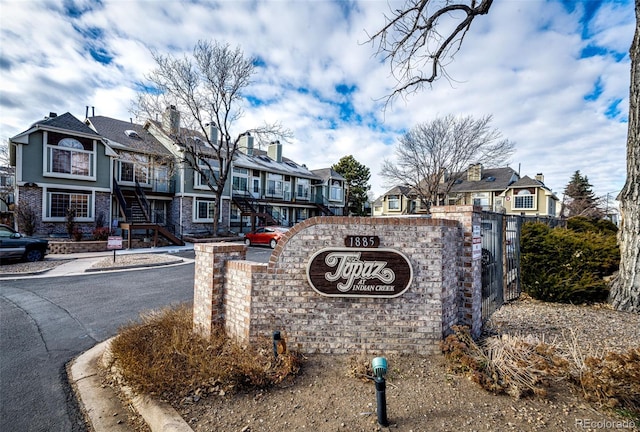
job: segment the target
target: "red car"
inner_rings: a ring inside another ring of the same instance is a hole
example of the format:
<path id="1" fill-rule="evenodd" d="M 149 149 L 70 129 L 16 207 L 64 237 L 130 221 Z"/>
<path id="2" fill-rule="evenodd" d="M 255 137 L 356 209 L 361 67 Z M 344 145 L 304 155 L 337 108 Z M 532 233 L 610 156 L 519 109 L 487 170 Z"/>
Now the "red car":
<path id="1" fill-rule="evenodd" d="M 275 248 L 277 243 L 280 239 L 289 229 L 288 227 L 272 226 L 258 228 L 254 231 L 245 234 L 245 243 L 247 246 L 252 245 L 259 245 L 257 244 L 269 245 L 272 249 Z"/>

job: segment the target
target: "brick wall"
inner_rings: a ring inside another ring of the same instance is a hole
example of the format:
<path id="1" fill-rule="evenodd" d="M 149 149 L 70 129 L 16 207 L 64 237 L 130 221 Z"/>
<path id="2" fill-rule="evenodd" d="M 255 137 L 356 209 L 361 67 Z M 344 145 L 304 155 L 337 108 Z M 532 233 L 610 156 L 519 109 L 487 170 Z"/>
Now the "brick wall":
<path id="1" fill-rule="evenodd" d="M 66 254 L 92 252 L 105 251 L 107 250 L 107 241 L 83 241 L 79 242 L 65 241 L 55 241 L 49 240 L 48 253 L 51 254 Z"/>
<path id="2" fill-rule="evenodd" d="M 482 330 L 482 319 L 481 308 L 482 304 L 481 291 L 481 260 L 472 258 L 472 245 L 473 225 L 480 226 L 481 222 L 481 207 L 465 206 L 443 206 L 441 207 L 432 207 L 431 211 L 433 219 L 440 219 L 455 220 L 461 223 L 463 231 L 463 253 L 460 258 L 462 263 L 462 283 L 458 307 L 458 319 L 461 324 L 469 326 L 473 337 L 478 337 Z"/>
<path id="3" fill-rule="evenodd" d="M 196 253 L 195 264 L 196 269 L 194 277 L 194 310 L 193 317 L 195 330 L 206 337 L 210 336 L 212 323 L 223 323 L 224 313 L 224 289 L 223 285 L 224 281 L 225 262 L 231 260 L 244 260 L 246 256 L 246 247 L 240 244 L 220 243 L 201 243 L 193 245 Z"/>
<path id="4" fill-rule="evenodd" d="M 194 285 L 194 327 L 207 336 L 213 322 L 223 322 L 228 333 L 243 342 L 252 342 L 271 335 L 276 330 L 281 331 L 290 347 L 302 352 L 347 353 L 369 351 L 431 353 L 439 350 L 439 342 L 463 316 L 468 322 L 475 323 L 475 287 L 481 282 L 473 280 L 475 267 L 481 265 L 471 260 L 471 241 L 463 224 L 455 220 L 416 217 L 400 218 L 316 217 L 295 225 L 275 249 L 267 265 L 243 261 L 224 263 L 228 260 L 238 260 L 240 246 L 220 243 L 196 245 L 196 277 Z M 344 247 L 343 238 L 348 235 L 374 235 L 380 238 L 380 248 L 394 249 L 408 257 L 413 269 L 413 281 L 405 293 L 395 298 L 351 298 L 322 296 L 312 289 L 307 279 L 306 268 L 309 259 L 317 250 L 328 247 Z M 472 208 L 460 209 L 460 214 L 473 222 Z"/>

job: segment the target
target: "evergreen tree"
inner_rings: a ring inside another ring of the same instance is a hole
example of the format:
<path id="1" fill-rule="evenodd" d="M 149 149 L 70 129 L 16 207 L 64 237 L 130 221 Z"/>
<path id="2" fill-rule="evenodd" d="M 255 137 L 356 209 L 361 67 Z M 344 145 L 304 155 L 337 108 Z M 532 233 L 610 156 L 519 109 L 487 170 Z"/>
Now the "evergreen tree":
<path id="1" fill-rule="evenodd" d="M 347 208 L 348 215 L 363 216 L 368 215 L 368 210 L 364 208 L 368 198 L 367 193 L 370 188 L 369 182 L 370 178 L 370 172 L 369 168 L 359 162 L 351 155 L 342 157 L 338 163 L 332 166 L 332 169 L 342 175 L 346 179 L 347 189 L 345 200 Z"/>
<path id="2" fill-rule="evenodd" d="M 563 217 L 568 217 L 580 216 L 598 218 L 602 218 L 604 215 L 602 210 L 599 206 L 599 201 L 592 190 L 592 186 L 589 182 L 587 176 L 583 176 L 578 169 L 572 176 L 564 192 L 563 208 L 561 213 Z"/>

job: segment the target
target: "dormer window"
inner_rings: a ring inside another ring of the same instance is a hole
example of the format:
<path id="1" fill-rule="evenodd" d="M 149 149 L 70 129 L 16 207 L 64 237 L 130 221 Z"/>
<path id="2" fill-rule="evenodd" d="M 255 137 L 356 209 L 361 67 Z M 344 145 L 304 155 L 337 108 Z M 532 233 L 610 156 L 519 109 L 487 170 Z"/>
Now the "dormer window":
<path id="1" fill-rule="evenodd" d="M 95 144 L 92 139 L 77 137 L 70 137 L 60 134 L 52 132 L 45 132 L 45 139 L 46 142 L 44 160 L 45 158 L 44 174 L 48 176 L 71 178 L 95 179 L 94 169 L 95 163 Z"/>
<path id="2" fill-rule="evenodd" d="M 124 134 L 125 133 L 129 138 L 137 139 L 141 139 L 141 138 L 136 131 L 132 130 L 125 130 Z"/>
<path id="3" fill-rule="evenodd" d="M 400 210 L 400 196 L 398 195 L 390 195 L 388 196 L 387 197 L 387 202 L 388 210 Z"/>
<path id="4" fill-rule="evenodd" d="M 534 201 L 535 196 L 527 189 L 518 191 L 515 197 L 514 204 L 514 209 L 531 210 L 535 210 L 535 199 Z"/>

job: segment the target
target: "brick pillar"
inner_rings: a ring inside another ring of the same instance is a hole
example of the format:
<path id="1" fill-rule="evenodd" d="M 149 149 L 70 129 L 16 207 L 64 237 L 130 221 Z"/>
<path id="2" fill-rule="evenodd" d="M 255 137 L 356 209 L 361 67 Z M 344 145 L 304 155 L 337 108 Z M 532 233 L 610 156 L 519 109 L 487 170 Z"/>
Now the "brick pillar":
<path id="1" fill-rule="evenodd" d="M 455 220 L 462 224 L 464 233 L 463 248 L 461 255 L 461 275 L 458 300 L 459 308 L 458 316 L 459 324 L 468 326 L 473 337 L 479 337 L 482 330 L 482 297 L 481 264 L 480 258 L 473 259 L 472 252 L 473 226 L 481 227 L 481 208 L 472 206 L 441 206 L 439 207 L 431 207 L 432 218 L 439 219 Z"/>
<path id="2" fill-rule="evenodd" d="M 195 244 L 194 248 L 196 253 L 195 262 L 193 316 L 193 330 L 208 339 L 211 335 L 214 323 L 220 323 L 223 319 L 224 281 L 224 268 L 227 260 L 244 260 L 246 256 L 246 246 L 238 244 L 220 242 L 218 243 L 205 243 Z"/>

